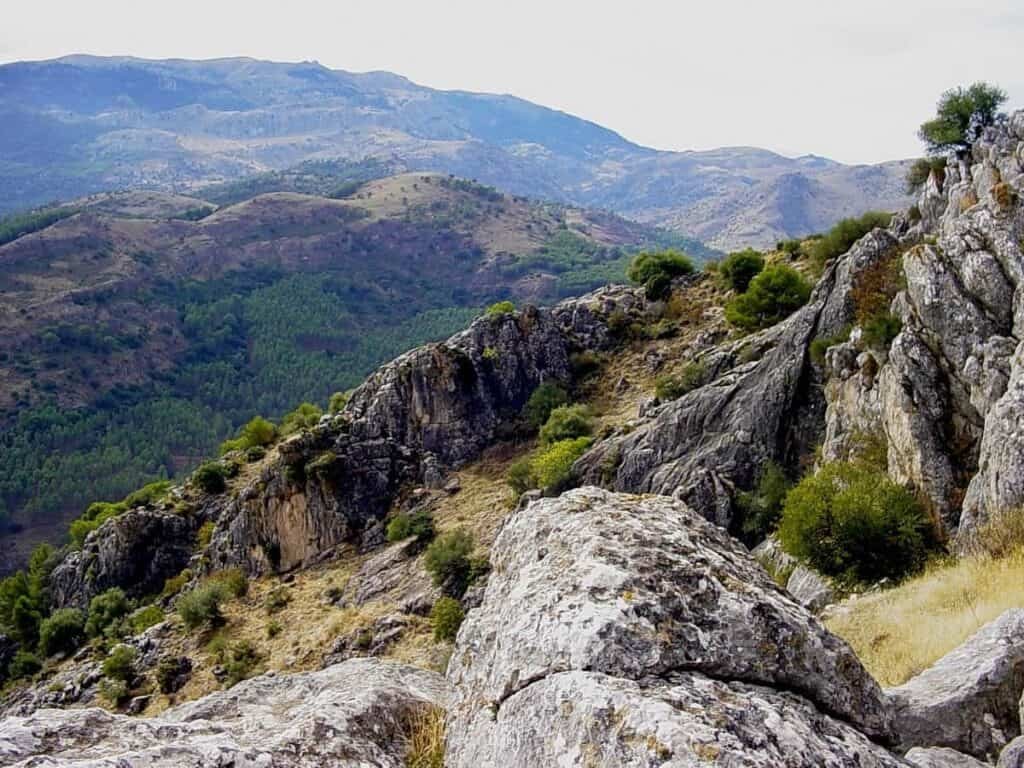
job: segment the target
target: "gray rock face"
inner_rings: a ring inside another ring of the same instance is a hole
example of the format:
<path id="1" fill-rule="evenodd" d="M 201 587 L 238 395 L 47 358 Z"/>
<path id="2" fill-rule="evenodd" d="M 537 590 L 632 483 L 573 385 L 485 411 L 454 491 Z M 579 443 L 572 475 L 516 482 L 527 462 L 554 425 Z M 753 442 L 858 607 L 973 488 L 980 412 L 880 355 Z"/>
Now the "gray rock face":
<path id="1" fill-rule="evenodd" d="M 994 760 L 1009 741 L 1020 734 L 1018 703 L 1024 690 L 1024 610 L 1012 610 L 982 628 L 965 643 L 942 658 L 933 666 L 902 685 L 887 691 L 893 703 L 897 735 L 904 748 L 937 746 L 950 748 L 981 759 Z"/>
<path id="2" fill-rule="evenodd" d="M 29 716 L 0 720 L 0 765 L 21 768 L 36 766 L 79 768 L 220 768 L 229 767 L 317 768 L 321 766 L 402 768 L 405 764 L 405 734 L 409 717 L 423 708 L 444 705 L 447 694 L 443 679 L 438 675 L 399 664 L 357 659 L 317 672 L 285 676 L 263 675 L 151 718 L 131 718 L 96 709 L 40 710 Z"/>
<path id="3" fill-rule="evenodd" d="M 1001 752 L 997 764 L 997 768 L 1024 768 L 1024 737 L 1018 736 L 1009 743 Z"/>
<path id="4" fill-rule="evenodd" d="M 967 755 L 948 748 L 914 748 L 905 755 L 906 761 L 919 768 L 984 768 L 987 764 Z"/>
<path id="5" fill-rule="evenodd" d="M 873 754 L 877 765 L 899 764 L 854 730 L 882 739 L 889 737 L 889 716 L 882 693 L 848 648 L 777 587 L 740 544 L 677 501 L 661 497 L 638 497 L 585 488 L 530 504 L 507 523 L 491 551 L 492 570 L 481 607 L 470 612 L 460 632 L 447 674 L 458 696 L 450 712 L 448 760 L 454 767 L 495 763 L 508 743 L 534 741 L 521 753 L 537 759 L 587 747 L 585 723 L 609 702 L 623 702 L 637 726 L 645 717 L 639 703 L 666 714 L 680 700 L 680 708 L 708 706 L 707 714 L 678 714 L 666 720 L 667 749 L 686 765 L 695 753 L 684 736 L 688 729 L 716 728 L 733 732 L 735 739 L 718 747 L 738 765 L 771 765 L 786 749 L 764 743 L 764 762 L 743 762 L 744 745 L 766 720 L 802 721 L 801 734 L 821 724 L 859 746 L 837 763 L 820 743 L 822 764 L 855 765 L 853 754 Z M 592 748 L 633 755 L 621 765 L 648 765 L 639 756 L 652 748 L 643 736 L 631 747 L 627 736 L 617 737 L 610 723 L 606 742 L 594 738 Z M 729 722 L 746 706 L 761 712 L 748 723 Z M 559 707 L 567 714 L 564 724 L 542 714 Z M 555 727 L 560 735 L 549 740 L 531 738 L 530 732 L 546 733 Z M 660 723 L 652 722 L 638 733 L 662 733 Z M 578 715 L 559 702 L 580 702 Z M 508 765 L 554 764 L 524 759 Z M 813 739 L 801 754 L 815 755 Z M 803 764 L 790 756 L 779 765 Z"/>
<path id="6" fill-rule="evenodd" d="M 833 336 L 852 321 L 853 306 L 850 294 L 856 276 L 891 252 L 898 244 L 893 234 L 877 229 L 827 268 L 808 305 L 778 325 L 749 338 L 710 350 L 702 359 L 711 374 L 711 383 L 659 408 L 652 417 L 628 434 L 605 440 L 580 459 L 575 469 L 585 483 L 608 485 L 615 490 L 676 495 L 717 525 L 728 526 L 733 518 L 732 497 L 736 488 L 751 488 L 767 460 L 789 467 L 810 451 L 823 432 L 825 406 L 819 371 L 811 364 L 807 351 L 815 336 Z M 756 351 L 757 361 L 747 363 L 750 349 Z M 610 484 L 607 479 L 610 467 L 615 467 Z"/>
<path id="7" fill-rule="evenodd" d="M 825 578 L 816 572 L 804 566 L 797 566 L 793 571 L 788 580 L 786 586 L 787 590 L 796 602 L 816 614 L 835 601 L 835 593 L 832 587 Z"/>
<path id="8" fill-rule="evenodd" d="M 92 597 L 112 587 L 121 587 L 131 598 L 157 593 L 162 589 L 166 579 L 178 574 L 187 566 L 196 546 L 196 535 L 202 520 L 201 516 L 186 515 L 143 509 L 133 509 L 109 520 L 88 536 L 81 550 L 70 554 L 53 571 L 50 582 L 54 603 L 61 607 L 71 606 L 86 609 Z"/>

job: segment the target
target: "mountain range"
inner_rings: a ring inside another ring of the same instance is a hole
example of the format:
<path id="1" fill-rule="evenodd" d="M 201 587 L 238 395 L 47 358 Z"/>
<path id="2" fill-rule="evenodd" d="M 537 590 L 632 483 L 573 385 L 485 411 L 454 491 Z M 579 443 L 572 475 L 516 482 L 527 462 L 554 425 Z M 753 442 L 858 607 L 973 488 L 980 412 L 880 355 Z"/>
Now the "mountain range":
<path id="1" fill-rule="evenodd" d="M 327 68 L 315 62 L 276 63 L 239 58 L 199 61 L 71 56 L 51 61 L 13 63 L 0 67 L 0 146 L 0 214 L 102 191 L 141 188 L 194 195 L 210 184 L 229 182 L 318 160 L 377 161 L 390 174 L 402 172 L 443 172 L 491 185 L 510 193 L 611 211 L 690 235 L 720 249 L 773 244 L 776 240 L 824 230 L 840 218 L 874 208 L 893 210 L 907 205 L 903 181 L 906 162 L 853 167 L 816 156 L 789 158 L 759 148 L 737 147 L 705 151 L 669 152 L 642 147 L 597 124 L 510 96 L 434 90 L 387 72 L 356 74 Z"/>

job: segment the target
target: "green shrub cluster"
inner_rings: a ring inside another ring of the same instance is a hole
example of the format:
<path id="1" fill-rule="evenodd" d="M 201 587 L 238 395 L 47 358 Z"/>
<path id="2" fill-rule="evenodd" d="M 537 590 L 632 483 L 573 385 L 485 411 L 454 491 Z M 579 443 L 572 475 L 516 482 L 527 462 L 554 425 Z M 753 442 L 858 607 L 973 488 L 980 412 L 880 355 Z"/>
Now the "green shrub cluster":
<path id="1" fill-rule="evenodd" d="M 227 487 L 226 481 L 229 476 L 229 471 L 222 461 L 210 461 L 199 466 L 192 475 L 191 479 L 198 487 L 207 493 L 214 494 L 222 493 Z"/>
<path id="2" fill-rule="evenodd" d="M 866 347 L 888 350 L 892 342 L 902 329 L 902 322 L 899 317 L 888 311 L 884 311 L 867 319 L 863 324 L 861 338 Z"/>
<path id="3" fill-rule="evenodd" d="M 176 608 L 186 629 L 190 631 L 203 627 L 213 627 L 218 625 L 223 621 L 222 604 L 227 600 L 228 594 L 227 589 L 224 584 L 215 580 L 206 580 L 177 599 Z"/>
<path id="4" fill-rule="evenodd" d="M 254 675 L 262 657 L 253 643 L 247 640 L 240 640 L 227 648 L 223 664 L 226 675 L 226 684 L 229 688 Z"/>
<path id="5" fill-rule="evenodd" d="M 55 611 L 48 617 L 41 622 L 39 633 L 39 649 L 41 654 L 46 657 L 61 653 L 71 653 L 80 646 L 85 636 L 85 620 L 80 610 L 70 608 L 63 608 Z"/>
<path id="6" fill-rule="evenodd" d="M 470 556 L 474 547 L 473 536 L 466 529 L 459 528 L 436 538 L 427 549 L 424 556 L 424 565 L 437 586 L 442 587 L 448 595 L 458 598 L 462 596 L 470 583 L 473 570 Z"/>
<path id="7" fill-rule="evenodd" d="M 539 431 L 539 439 L 541 446 L 546 447 L 558 442 L 588 436 L 593 432 L 593 421 L 589 407 L 585 405 L 576 404 L 558 406 L 551 411 L 548 418 Z"/>
<path id="8" fill-rule="evenodd" d="M 554 409 L 569 403 L 568 393 L 556 383 L 548 381 L 541 384 L 534 390 L 523 409 L 523 415 L 532 429 L 538 430 L 545 424 Z"/>
<path id="9" fill-rule="evenodd" d="M 485 314 L 490 317 L 501 317 L 507 315 L 514 314 L 516 310 L 515 306 L 512 301 L 505 300 L 494 303 L 488 307 Z"/>
<path id="10" fill-rule="evenodd" d="M 571 480 L 571 469 L 576 460 L 580 458 L 593 442 L 591 437 L 579 437 L 553 443 L 514 463 L 509 469 L 508 482 L 516 497 L 531 489 L 541 489 L 550 494 L 564 490 Z"/>
<path id="11" fill-rule="evenodd" d="M 130 604 L 123 590 L 115 587 L 93 597 L 90 602 L 85 631 L 89 638 L 109 637 L 116 633 L 120 622 L 130 611 Z"/>
<path id="12" fill-rule="evenodd" d="M 782 468 L 774 462 L 768 462 L 760 473 L 757 482 L 752 490 L 738 494 L 736 500 L 739 516 L 742 538 L 749 544 L 759 543 L 775 530 L 781 517 L 784 502 L 791 485 Z"/>
<path id="13" fill-rule="evenodd" d="M 422 509 L 410 513 L 400 512 L 391 519 L 386 528 L 386 537 L 389 542 L 398 542 L 414 536 L 422 546 L 433 540 L 435 533 L 434 520 L 430 510 Z"/>
<path id="14" fill-rule="evenodd" d="M 767 267 L 752 279 L 746 292 L 732 299 L 726 306 L 725 313 L 727 321 L 738 328 L 749 331 L 766 328 L 784 319 L 807 302 L 811 292 L 811 286 L 803 276 L 793 268 L 783 264 L 775 264 Z"/>
<path id="15" fill-rule="evenodd" d="M 280 434 L 287 435 L 309 429 L 317 425 L 323 413 L 320 407 L 312 403 L 304 402 L 283 417 L 280 426 Z"/>
<path id="16" fill-rule="evenodd" d="M 718 271 L 730 288 L 739 293 L 746 291 L 752 279 L 764 269 L 765 263 L 762 253 L 750 248 L 741 251 L 732 253 L 723 260 L 719 266 Z"/>
<path id="17" fill-rule="evenodd" d="M 679 374 L 663 374 L 658 376 L 655 381 L 655 394 L 660 402 L 667 402 L 679 398 L 691 391 L 702 386 L 707 383 L 708 373 L 706 364 L 701 361 L 693 361 L 685 366 Z"/>
<path id="18" fill-rule="evenodd" d="M 243 426 L 236 437 L 223 442 L 219 448 L 222 455 L 232 451 L 244 451 L 253 447 L 264 447 L 273 443 L 279 434 L 277 428 L 273 423 L 262 417 L 256 416 Z M 296 419 L 302 419 L 301 413 L 295 415 L 308 404 L 304 404 L 288 415 Z"/>
<path id="19" fill-rule="evenodd" d="M 118 680 L 130 684 L 135 676 L 138 653 L 134 647 L 124 644 L 120 644 L 111 650 L 102 665 L 102 671 L 105 677 L 112 680 Z"/>
<path id="20" fill-rule="evenodd" d="M 653 252 L 643 252 L 635 256 L 627 270 L 627 278 L 633 282 L 644 286 L 647 299 L 658 300 L 665 298 L 670 291 L 672 278 L 693 274 L 696 269 L 691 259 L 685 254 L 672 250 Z"/>
<path id="21" fill-rule="evenodd" d="M 811 256 L 819 265 L 823 265 L 828 261 L 844 254 L 860 239 L 876 228 L 884 228 L 888 226 L 892 218 L 890 213 L 872 211 L 868 212 L 857 218 L 847 218 L 840 221 L 822 237 L 813 243 L 811 250 Z"/>
<path id="22" fill-rule="evenodd" d="M 459 601 L 450 597 L 441 597 L 435 603 L 431 611 L 431 619 L 433 627 L 433 636 L 436 641 L 453 641 L 465 617 L 463 609 Z"/>
<path id="23" fill-rule="evenodd" d="M 919 502 L 909 491 L 891 481 L 884 473 L 860 463 L 833 462 L 800 481 L 786 496 L 778 532 L 780 542 L 786 551 L 822 573 L 852 583 L 871 583 L 884 578 L 900 578 L 919 570 L 936 546 L 933 524 Z"/>
<path id="24" fill-rule="evenodd" d="M 344 410 L 350 397 L 349 393 L 345 392 L 335 392 L 329 397 L 328 412 L 333 415 L 337 414 Z"/>
<path id="25" fill-rule="evenodd" d="M 69 531 L 72 549 L 81 549 L 86 539 L 91 532 L 99 528 L 104 522 L 125 512 L 129 507 L 123 502 L 112 503 L 108 502 L 95 502 L 90 504 L 84 513 L 70 524 Z"/>
<path id="26" fill-rule="evenodd" d="M 821 337 L 817 337 L 812 340 L 809 349 L 811 360 L 820 367 L 824 365 L 826 353 L 830 347 L 849 341 L 852 326 L 846 326 L 833 336 Z"/>

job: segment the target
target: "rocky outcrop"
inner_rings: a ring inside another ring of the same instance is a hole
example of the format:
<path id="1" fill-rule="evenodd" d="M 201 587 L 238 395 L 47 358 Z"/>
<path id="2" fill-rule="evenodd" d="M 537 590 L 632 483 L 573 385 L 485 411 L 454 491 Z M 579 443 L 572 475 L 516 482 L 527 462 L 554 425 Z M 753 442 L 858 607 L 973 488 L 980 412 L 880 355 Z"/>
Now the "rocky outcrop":
<path id="1" fill-rule="evenodd" d="M 879 229 L 864 237 L 848 253 L 828 266 L 813 294 L 809 304 L 779 324 L 752 337 L 714 348 L 700 358 L 709 371 L 710 383 L 662 406 L 652 417 L 630 432 L 604 441 L 579 460 L 575 469 L 584 482 L 608 486 L 616 490 L 674 495 L 717 524 L 727 527 L 734 519 L 733 497 L 736 489 L 750 489 L 768 460 L 792 467 L 818 443 L 823 431 L 825 406 L 819 369 L 810 360 L 808 349 L 813 338 L 834 336 L 853 321 L 852 289 L 856 276 L 890 254 L 899 245 L 893 234 Z"/>
<path id="2" fill-rule="evenodd" d="M 994 760 L 1009 741 L 1021 733 L 1018 706 L 1024 686 L 1024 610 L 1013 610 L 985 626 L 960 647 L 949 653 L 928 669 L 904 684 L 887 691 L 894 705 L 896 732 L 904 747 L 946 747 L 983 759 Z"/>
<path id="3" fill-rule="evenodd" d="M 532 766 L 588 756 L 605 764 L 648 765 L 655 756 L 681 766 L 712 755 L 735 765 L 896 765 L 900 763 L 866 737 L 887 740 L 891 730 L 884 696 L 850 650 L 777 587 L 743 547 L 678 501 L 656 496 L 632 496 L 587 487 L 533 503 L 509 520 L 492 549 L 492 571 L 481 606 L 468 613 L 447 672 L 456 694 L 449 720 L 448 764 L 454 767 L 498 764 Z"/>
<path id="4" fill-rule="evenodd" d="M 891 478 L 918 491 L 962 551 L 983 522 L 1024 504 L 1024 431 L 1020 422 L 1024 407 L 1024 354 L 1020 347 L 1024 325 L 1024 133 L 1024 112 L 987 131 L 968 156 L 951 159 L 944 174 L 931 176 L 917 205 L 922 219 L 902 237 L 905 285 L 892 302 L 891 311 L 900 318 L 902 329 L 888 350 L 865 350 L 856 329 L 850 343 L 829 351 L 827 428 L 823 452 L 825 459 L 842 458 L 855 433 L 883 435 Z"/>
<path id="5" fill-rule="evenodd" d="M 60 562 L 50 576 L 50 587 L 54 604 L 61 607 L 71 606 L 86 609 L 92 597 L 112 587 L 121 587 L 131 598 L 160 593 L 166 579 L 179 574 L 188 564 L 195 552 L 197 532 L 203 518 L 197 515 L 139 508 L 126 512 L 105 522 L 87 537 L 81 550 L 71 553 Z"/>
<path id="6" fill-rule="evenodd" d="M 402 768 L 410 717 L 426 709 L 444 705 L 447 693 L 443 679 L 436 674 L 398 664 L 367 659 L 350 661 L 316 672 L 284 676 L 267 674 L 167 711 L 155 718 L 132 718 L 97 709 L 40 710 L 28 716 L 0 720 L 0 765 L 22 768 L 41 765 L 72 768 L 222 768 L 226 766 L 273 766 L 277 768 L 317 768 L 321 766 Z"/>
<path id="7" fill-rule="evenodd" d="M 415 349 L 378 370 L 355 392 L 342 415 L 280 445 L 280 461 L 218 511 L 218 525 L 208 555 L 213 568 L 237 564 L 256 572 L 289 569 L 344 541 L 368 546 L 384 540 L 380 523 L 403 488 L 421 484 L 439 488 L 446 471 L 477 457 L 519 413 L 536 386 L 548 380 L 567 385 L 571 378 L 570 353 L 583 345 L 599 348 L 612 342 L 605 322 L 613 311 L 642 312 L 643 300 L 634 288 L 609 288 L 545 311 L 530 307 L 521 312 L 481 317 L 468 329 L 444 342 Z"/>
<path id="8" fill-rule="evenodd" d="M 997 768 L 1024 768 L 1024 736 L 1018 736 L 1009 743 L 1001 752 L 997 764 Z"/>
<path id="9" fill-rule="evenodd" d="M 918 768 L 984 768 L 987 764 L 967 755 L 947 748 L 914 748 L 905 755 L 906 761 Z"/>
<path id="10" fill-rule="evenodd" d="M 786 588 L 796 602 L 816 614 L 834 602 L 836 598 L 835 591 L 827 580 L 820 574 L 804 566 L 796 566 L 786 583 Z"/>

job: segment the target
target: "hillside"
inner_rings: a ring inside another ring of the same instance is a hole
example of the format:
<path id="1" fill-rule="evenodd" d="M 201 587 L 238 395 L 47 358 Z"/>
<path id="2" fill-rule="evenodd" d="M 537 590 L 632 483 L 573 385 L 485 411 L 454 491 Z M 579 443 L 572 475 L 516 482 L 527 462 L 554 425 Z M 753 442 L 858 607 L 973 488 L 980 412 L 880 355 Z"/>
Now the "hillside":
<path id="1" fill-rule="evenodd" d="M 149 61 L 136 59 L 75 56 L 44 62 L 22 62 L 0 66 L 0 176 L 7 182 L 0 196 L 0 213 L 101 191 L 142 187 L 193 194 L 206 185 L 292 168 L 306 161 L 344 160 L 387 168 L 387 172 L 440 172 L 475 179 L 510 193 L 611 210 L 693 236 L 724 250 L 750 244 L 762 247 L 781 239 L 828 229 L 838 218 L 870 209 L 894 210 L 905 206 L 904 163 L 852 167 L 812 156 L 788 158 L 761 149 L 731 148 L 697 152 L 662 152 L 638 146 L 593 123 L 507 96 L 431 90 L 389 73 L 352 74 L 311 63 L 281 64 L 246 59 Z"/>
<path id="2" fill-rule="evenodd" d="M 537 203 L 449 177 L 418 174 L 374 179 L 339 199 L 287 192 L 264 193 L 221 208 L 201 199 L 150 192 L 99 194 L 35 216 L 44 227 L 0 246 L 0 315 L 6 332 L 0 340 L 0 510 L 15 534 L 4 539 L 6 567 L 12 567 L 35 540 L 60 537 L 68 521 L 93 499 L 115 499 L 147 480 L 173 476 L 192 466 L 256 413 L 276 418 L 307 400 L 325 407 L 331 393 L 355 387 L 375 366 L 415 345 L 453 333 L 488 304 L 500 300 L 547 302 L 621 278 L 630 254 L 646 245 L 677 243 L 699 256 L 712 253 L 698 244 L 607 214 Z"/>
<path id="3" fill-rule="evenodd" d="M 1024 285 L 1024 111 L 985 129 L 969 149 L 929 172 L 916 203 L 904 214 L 843 222 L 824 236 L 693 272 L 671 254 L 648 254 L 633 265 L 652 273 L 642 287 L 613 285 L 546 307 L 493 306 L 451 337 L 406 352 L 369 375 L 340 409 L 288 435 L 255 434 L 180 482 L 145 487 L 122 503 L 93 506 L 78 522 L 72 546 L 37 550 L 27 570 L 0 583 L 0 655 L 10 679 L 0 703 L 0 737 L 8 763 L 74 766 L 99 759 L 131 766 L 215 766 L 244 760 L 297 768 L 374 764 L 395 768 L 557 765 L 923 768 L 1020 764 L 1024 667 L 1022 376 L 1020 291 Z"/>

